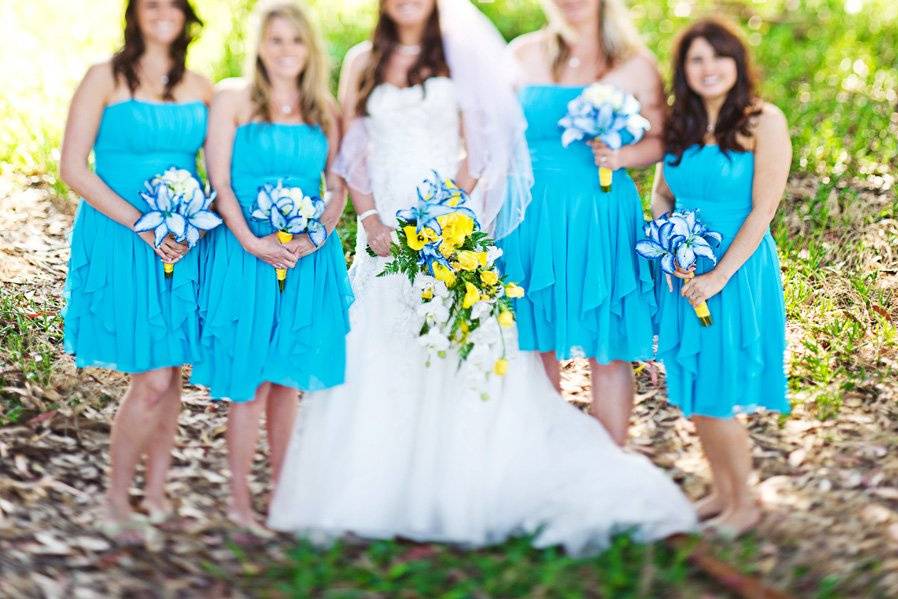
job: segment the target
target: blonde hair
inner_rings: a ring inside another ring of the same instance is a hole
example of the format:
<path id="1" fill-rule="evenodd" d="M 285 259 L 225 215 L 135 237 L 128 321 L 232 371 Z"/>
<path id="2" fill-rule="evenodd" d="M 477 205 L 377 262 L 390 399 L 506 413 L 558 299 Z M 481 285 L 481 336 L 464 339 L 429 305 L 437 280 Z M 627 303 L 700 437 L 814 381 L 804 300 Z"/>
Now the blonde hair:
<path id="1" fill-rule="evenodd" d="M 645 47 L 623 0 L 600 0 L 599 30 L 598 34 L 604 55 L 609 67 L 615 66 L 626 60 Z M 549 21 L 546 27 L 548 48 L 552 66 L 552 73 L 555 80 L 559 80 L 563 68 L 570 57 L 570 45 L 574 40 L 575 35 L 552 0 L 543 0 L 542 5 Z"/>
<path id="2" fill-rule="evenodd" d="M 295 2 L 288 0 L 274 0 L 261 3 L 254 12 L 257 25 L 253 52 L 248 57 L 249 61 L 247 71 L 250 76 L 250 96 L 253 107 L 253 116 L 269 121 L 273 120 L 271 109 L 271 83 L 259 53 L 259 48 L 269 25 L 275 18 L 283 18 L 295 27 L 308 51 L 306 63 L 297 80 L 300 111 L 305 122 L 321 126 L 327 133 L 335 125 L 332 108 L 335 103 L 329 89 L 329 62 L 324 43 L 308 12 Z"/>

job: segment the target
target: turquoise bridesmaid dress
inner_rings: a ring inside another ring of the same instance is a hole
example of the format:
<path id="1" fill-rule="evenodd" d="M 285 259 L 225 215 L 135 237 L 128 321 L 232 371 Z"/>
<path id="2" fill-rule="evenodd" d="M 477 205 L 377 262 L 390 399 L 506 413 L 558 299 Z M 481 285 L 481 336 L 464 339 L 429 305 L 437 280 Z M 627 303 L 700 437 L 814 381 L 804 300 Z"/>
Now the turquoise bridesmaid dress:
<path id="1" fill-rule="evenodd" d="M 202 325 L 201 356 L 193 367 L 192 382 L 209 387 L 212 397 L 241 402 L 253 400 L 258 385 L 269 382 L 301 390 L 314 391 L 342 384 L 345 370 L 345 337 L 349 329 L 348 308 L 353 298 L 339 236 L 333 233 L 317 251 L 299 260 L 295 268 L 288 270 L 285 291 L 278 290 L 274 268 L 245 251 L 226 225 L 211 231 L 202 273 L 200 304 Z M 260 187 L 282 181 L 285 186 L 298 186 L 308 194 L 317 194 L 328 153 L 328 140 L 318 126 L 265 123 L 250 123 L 237 128 L 232 155 L 231 184 L 250 229 L 259 237 L 274 233 L 270 224 L 250 217 Z"/>
<path id="2" fill-rule="evenodd" d="M 659 334 L 658 355 L 665 365 L 670 402 L 680 408 L 687 417 L 695 415 L 723 418 L 764 409 L 789 412 L 784 357 L 786 347 L 784 297 L 776 245 L 768 230 L 757 249 L 728 282 L 721 292 L 707 301 L 714 323 L 708 327 L 701 326 L 691 306 L 679 293 L 683 282 L 674 278 L 674 292 L 669 292 L 666 282 L 658 282 L 659 309 L 658 314 Z M 673 166 L 674 156 L 666 155 L 663 167 L 664 177 L 676 200 L 676 209 L 699 210 L 699 218 L 712 230 L 722 234 L 723 242 L 716 252 L 719 259 L 723 256 L 751 210 L 755 155 L 750 152 L 723 152 L 715 145 L 696 146 L 686 149 L 680 164 Z M 696 273 L 701 274 L 714 267 L 705 258 L 699 258 Z"/>
<path id="3" fill-rule="evenodd" d="M 199 345 L 199 333 L 197 299 L 200 246 L 192 250 L 176 264 L 172 279 L 165 279 L 161 259 L 135 232 L 109 218 L 82 200 L 77 210 L 71 240 L 71 253 L 65 291 L 64 349 L 74 355 L 76 367 L 100 366 L 128 373 L 136 373 L 193 362 Z M 173 166 L 196 173 L 197 153 L 205 138 L 207 110 L 203 102 L 177 103 L 154 103 L 132 99 L 107 106 L 103 113 L 94 149 L 97 175 L 115 192 L 142 212 L 150 209 L 141 197 L 145 181 Z"/>
<path id="4" fill-rule="evenodd" d="M 611 192 L 601 192 L 592 151 L 588 145 L 579 141 L 565 148 L 561 145 L 561 130 L 557 123 L 566 114 L 568 102 L 584 91 L 582 86 L 533 85 L 522 89 L 521 100 L 528 124 L 527 139 L 532 158 L 534 178 L 533 199 L 522 224 L 502 241 L 504 273 L 524 287 L 527 295 L 516 302 L 520 349 L 555 353 L 557 358 L 590 357 L 601 363 L 652 359 L 653 353 L 653 316 L 655 305 L 651 268 L 631 250 L 642 233 L 644 219 L 640 198 L 635 184 L 624 169 L 614 172 Z"/>

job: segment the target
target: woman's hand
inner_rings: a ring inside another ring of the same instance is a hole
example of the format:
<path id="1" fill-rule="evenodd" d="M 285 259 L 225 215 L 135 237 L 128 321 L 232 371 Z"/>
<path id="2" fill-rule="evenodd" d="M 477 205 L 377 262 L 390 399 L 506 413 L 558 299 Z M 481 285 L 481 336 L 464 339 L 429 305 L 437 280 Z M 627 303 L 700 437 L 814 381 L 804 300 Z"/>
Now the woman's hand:
<path id="1" fill-rule="evenodd" d="M 263 237 L 257 238 L 247 250 L 257 258 L 276 268 L 294 268 L 298 257 L 291 252 L 286 246 L 280 243 L 275 233 Z"/>
<path id="2" fill-rule="evenodd" d="M 314 245 L 307 234 L 302 234 L 294 237 L 294 239 L 287 243 L 284 247 L 294 255 L 297 260 L 298 260 L 313 253 L 320 248 Z"/>
<path id="3" fill-rule="evenodd" d="M 596 166 L 608 168 L 612 170 L 617 170 L 625 167 L 621 160 L 621 150 L 613 150 L 598 139 L 592 139 L 589 143 L 592 149 Z"/>
<path id="4" fill-rule="evenodd" d="M 719 293 L 728 282 L 714 270 L 705 274 L 686 280 L 681 289 L 681 295 L 687 299 L 693 306 L 697 306 Z"/>
<path id="5" fill-rule="evenodd" d="M 385 257 L 390 256 L 390 248 L 392 241 L 392 236 L 393 229 L 383 224 L 378 215 L 375 214 L 367 218 L 362 222 L 368 239 L 368 245 L 378 256 Z"/>
<path id="6" fill-rule="evenodd" d="M 165 238 L 159 248 L 155 247 L 155 239 L 153 231 L 146 231 L 138 234 L 153 250 L 165 263 L 175 264 L 185 255 L 189 249 L 187 245 L 176 241 L 170 235 Z"/>

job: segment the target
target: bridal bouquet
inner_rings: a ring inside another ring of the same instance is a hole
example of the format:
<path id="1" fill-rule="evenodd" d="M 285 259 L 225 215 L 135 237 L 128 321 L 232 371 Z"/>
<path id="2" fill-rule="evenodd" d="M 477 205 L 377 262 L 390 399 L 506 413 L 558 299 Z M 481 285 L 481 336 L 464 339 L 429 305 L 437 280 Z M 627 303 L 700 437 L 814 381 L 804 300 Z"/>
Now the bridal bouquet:
<path id="1" fill-rule="evenodd" d="M 260 188 L 257 196 L 256 205 L 251 215 L 256 220 L 269 222 L 274 229 L 281 244 L 289 243 L 295 235 L 304 233 L 308 234 L 310 240 L 317 248 L 327 239 L 327 232 L 320 219 L 325 209 L 326 201 L 320 197 L 305 195 L 300 187 L 285 187 L 280 180 L 276 186 L 266 185 Z M 286 269 L 277 268 L 276 274 L 279 290 L 283 292 L 286 285 Z"/>
<path id="2" fill-rule="evenodd" d="M 573 141 L 598 139 L 613 150 L 619 150 L 624 144 L 622 133 L 627 130 L 633 138 L 632 143 L 638 142 L 650 128 L 650 122 L 640 114 L 641 105 L 634 96 L 608 84 L 594 83 L 588 87 L 578 96 L 568 103 L 568 112 L 558 123 L 564 130 L 562 134 L 562 145 L 567 148 Z M 601 189 L 606 192 L 611 191 L 612 171 L 606 167 L 599 167 L 599 180 Z"/>
<path id="3" fill-rule="evenodd" d="M 192 249 L 200 240 L 200 231 L 208 231 L 222 224 L 221 218 L 209 209 L 216 194 L 204 191 L 200 183 L 189 171 L 172 167 L 160 175 L 155 176 L 145 182 L 145 191 L 140 195 L 152 209 L 140 217 L 132 228 L 137 232 L 154 231 L 155 247 L 159 247 L 167 236 L 172 235 L 177 242 L 185 243 Z M 173 276 L 174 264 L 163 262 L 163 268 L 166 279 Z"/>
<path id="4" fill-rule="evenodd" d="M 719 233 L 709 230 L 698 218 L 697 211 L 683 210 L 665 214 L 645 224 L 645 239 L 638 241 L 635 248 L 637 253 L 646 259 L 658 261 L 662 269 L 668 276 L 677 273 L 684 278 L 694 278 L 694 268 L 699 256 L 706 258 L 713 264 L 718 263 L 713 248 L 721 243 L 722 237 Z M 706 301 L 693 308 L 703 326 L 709 326 L 713 323 Z"/>
<path id="5" fill-rule="evenodd" d="M 515 322 L 511 299 L 523 297 L 523 289 L 503 277 L 494 265 L 502 252 L 486 232 L 482 231 L 473 211 L 467 207 L 468 195 L 450 179 L 445 179 L 436 172 L 417 189 L 418 201 L 414 207 L 396 212 L 399 223 L 391 249 L 391 258 L 379 276 L 398 273 L 405 274 L 412 284 L 419 302 L 416 309 L 421 322 L 419 342 L 432 355 L 444 358 L 454 349 L 459 355 L 459 367 L 466 363 L 472 368 L 471 381 L 478 385 L 492 374 L 503 376 L 508 366 L 503 329 L 513 326 Z"/>

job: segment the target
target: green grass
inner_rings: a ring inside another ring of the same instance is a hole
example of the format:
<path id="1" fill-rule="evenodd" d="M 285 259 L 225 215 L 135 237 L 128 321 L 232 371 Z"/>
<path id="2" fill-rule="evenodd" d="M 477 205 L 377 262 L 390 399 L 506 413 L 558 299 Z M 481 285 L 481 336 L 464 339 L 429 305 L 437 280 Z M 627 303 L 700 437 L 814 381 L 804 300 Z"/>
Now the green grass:
<path id="1" fill-rule="evenodd" d="M 50 382 L 53 371 L 53 365 L 58 356 L 62 340 L 62 319 L 60 315 L 58 301 L 50 305 L 37 302 L 20 293 L 8 293 L 4 291 L 0 296 L 0 426 L 17 422 L 24 413 L 24 408 L 19 395 L 3 389 L 29 384 L 44 387 Z"/>
<path id="2" fill-rule="evenodd" d="M 438 597 L 446 599 L 476 597 L 601 597 L 627 598 L 670 596 L 669 589 L 684 587 L 695 573 L 687 563 L 685 551 L 676 551 L 661 545 L 639 545 L 620 535 L 606 552 L 596 558 L 578 559 L 567 556 L 555 549 L 536 550 L 531 547 L 529 538 L 516 539 L 500 546 L 475 552 L 458 550 L 438 545 L 412 546 L 391 541 L 381 541 L 362 546 L 335 545 L 323 550 L 302 541 L 290 553 L 286 562 L 264 570 L 264 574 L 247 576 L 242 583 L 246 590 L 266 596 L 347 598 L 362 597 Z"/>

